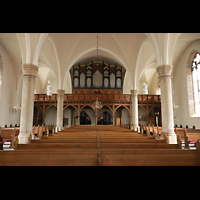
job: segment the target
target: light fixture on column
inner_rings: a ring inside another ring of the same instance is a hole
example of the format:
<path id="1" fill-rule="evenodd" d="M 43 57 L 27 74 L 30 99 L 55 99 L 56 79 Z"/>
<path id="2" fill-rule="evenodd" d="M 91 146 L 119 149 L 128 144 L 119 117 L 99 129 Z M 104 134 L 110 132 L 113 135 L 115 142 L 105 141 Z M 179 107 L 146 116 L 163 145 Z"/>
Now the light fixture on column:
<path id="1" fill-rule="evenodd" d="M 16 111 L 21 110 L 21 108 L 19 104 L 19 101 L 17 101 L 17 105 L 15 106 L 14 107 L 15 112 Z"/>

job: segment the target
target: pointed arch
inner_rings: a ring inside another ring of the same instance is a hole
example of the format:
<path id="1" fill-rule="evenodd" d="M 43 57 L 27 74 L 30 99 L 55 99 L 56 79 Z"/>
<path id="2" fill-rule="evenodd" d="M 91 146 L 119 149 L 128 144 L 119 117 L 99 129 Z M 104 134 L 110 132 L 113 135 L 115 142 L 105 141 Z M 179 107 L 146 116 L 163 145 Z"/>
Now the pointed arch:
<path id="1" fill-rule="evenodd" d="M 65 109 L 71 106 L 72 107 L 77 111 L 78 114 L 78 109 L 73 105 L 68 105 L 63 108 L 63 113 Z"/>
<path id="2" fill-rule="evenodd" d="M 121 107 L 123 107 L 127 109 L 130 115 L 130 109 L 125 105 L 120 105 L 116 107 L 113 112 L 115 112 L 113 114 L 115 115 L 116 110 Z"/>
<path id="3" fill-rule="evenodd" d="M 26 64 L 31 64 L 31 46 L 30 37 L 30 33 L 25 33 L 25 37 L 26 47 Z"/>
<path id="4" fill-rule="evenodd" d="M 38 66 L 39 55 L 41 48 L 49 33 L 41 33 L 38 40 L 35 52 L 33 57 L 33 61 L 32 61 L 34 65 Z"/>

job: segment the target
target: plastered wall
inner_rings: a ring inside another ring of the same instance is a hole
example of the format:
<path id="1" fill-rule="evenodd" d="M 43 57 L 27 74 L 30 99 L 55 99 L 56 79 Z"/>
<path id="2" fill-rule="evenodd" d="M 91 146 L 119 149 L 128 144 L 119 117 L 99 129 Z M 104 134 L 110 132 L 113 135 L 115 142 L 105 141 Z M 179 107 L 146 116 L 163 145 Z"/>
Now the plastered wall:
<path id="1" fill-rule="evenodd" d="M 200 40 L 199 40 L 190 44 L 186 49 L 182 55 L 181 55 L 179 60 L 174 68 L 173 74 L 174 96 L 175 100 L 175 104 L 179 106 L 180 107 L 175 110 L 174 111 L 174 124 L 180 125 L 181 124 L 182 124 L 184 128 L 187 124 L 190 128 L 191 127 L 195 124 L 196 128 L 200 128 L 200 118 L 196 117 L 190 117 L 189 114 L 188 98 L 187 93 L 187 87 L 186 70 L 186 66 L 187 62 L 190 52 L 194 49 L 200 52 Z"/>
<path id="2" fill-rule="evenodd" d="M 17 105 L 17 95 L 16 78 L 13 66 L 13 64 L 9 56 L 3 46 L 0 43 L 0 52 L 3 62 L 3 71 L 2 84 L 0 102 L 0 126 L 3 127 L 4 127 L 6 123 L 8 126 L 18 124 L 19 126 L 20 120 L 20 111 L 14 112 L 12 112 L 12 108 Z"/>

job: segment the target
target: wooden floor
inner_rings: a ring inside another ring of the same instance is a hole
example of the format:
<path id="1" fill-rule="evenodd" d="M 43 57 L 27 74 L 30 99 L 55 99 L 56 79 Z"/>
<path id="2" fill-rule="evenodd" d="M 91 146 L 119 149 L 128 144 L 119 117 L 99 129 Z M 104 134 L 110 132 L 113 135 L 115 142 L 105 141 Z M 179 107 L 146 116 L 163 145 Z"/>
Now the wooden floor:
<path id="1" fill-rule="evenodd" d="M 42 137 L 41 139 L 32 140 L 30 144 L 18 144 L 17 148 L 13 151 L 0 151 L 0 165 L 35 166 L 112 166 L 185 166 L 189 165 L 190 166 L 199 165 L 199 155 L 197 150 L 180 150 L 178 144 L 168 144 L 163 140 L 158 140 L 153 137 L 149 137 L 118 126 L 75 126 L 75 127 L 67 129 L 56 134 Z"/>

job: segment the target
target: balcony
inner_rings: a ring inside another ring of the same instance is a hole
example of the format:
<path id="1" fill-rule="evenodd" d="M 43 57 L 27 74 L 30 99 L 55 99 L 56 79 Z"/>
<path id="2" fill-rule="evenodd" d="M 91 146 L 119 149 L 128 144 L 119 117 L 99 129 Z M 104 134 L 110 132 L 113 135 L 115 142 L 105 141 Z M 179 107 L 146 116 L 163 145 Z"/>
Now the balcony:
<path id="1" fill-rule="evenodd" d="M 161 95 L 143 95 L 139 94 L 138 97 L 138 104 L 150 104 L 161 103 Z"/>
<path id="2" fill-rule="evenodd" d="M 99 101 L 106 103 L 121 103 L 130 104 L 131 102 L 131 95 L 129 94 L 64 94 L 64 102 L 67 103 L 92 103 L 98 98 Z M 150 104 L 161 103 L 161 96 L 159 95 L 143 95 L 139 94 L 138 97 L 138 104 Z M 57 94 L 52 94 L 52 96 L 47 96 L 47 94 L 35 94 L 34 99 L 35 102 L 57 102 Z"/>

